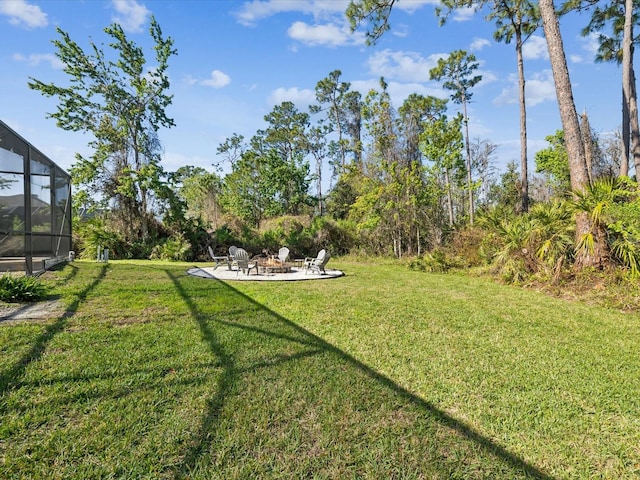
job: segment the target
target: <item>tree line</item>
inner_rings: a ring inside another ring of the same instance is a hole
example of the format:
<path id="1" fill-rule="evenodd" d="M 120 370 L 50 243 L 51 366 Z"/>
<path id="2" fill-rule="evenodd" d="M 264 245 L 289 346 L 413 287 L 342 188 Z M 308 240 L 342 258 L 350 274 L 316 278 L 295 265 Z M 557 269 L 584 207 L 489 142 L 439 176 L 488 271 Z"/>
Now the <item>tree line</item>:
<path id="1" fill-rule="evenodd" d="M 461 50 L 453 51 L 429 72 L 450 94 L 448 99 L 412 94 L 399 106 L 393 105 L 383 77 L 376 88 L 362 94 L 343 81 L 338 69 L 316 83 L 314 104 L 304 112 L 291 102 L 283 102 L 264 117 L 266 127 L 248 138 L 236 133 L 219 145 L 218 152 L 231 170 L 225 176 L 189 165 L 168 173 L 162 168 L 159 129 L 175 126 L 164 110 L 172 103 L 166 71 L 170 57 L 177 54 L 170 37 L 164 37 L 155 19 L 151 21 L 156 67 L 147 68 L 144 52 L 130 41 L 116 23 L 104 31 L 113 38 L 117 59 L 110 59 L 93 43 L 88 54 L 63 31 L 53 43 L 71 81 L 68 88 L 31 79 L 29 87 L 59 99 L 58 110 L 50 115 L 61 128 L 93 134 L 91 158 L 78 156 L 71 172 L 78 189 L 74 199 L 87 221 L 83 241 L 90 245 L 118 232 L 121 249 L 142 256 L 169 252 L 173 257 L 198 257 L 207 243 L 217 245 L 259 237 L 262 243 L 298 242 L 301 249 L 328 246 L 337 251 L 420 257 L 454 241 L 464 229 L 497 228 L 496 211 L 506 223 L 529 216 L 531 206 L 565 199 L 576 205 L 602 187 L 602 178 L 628 179 L 629 165 L 640 168 L 640 141 L 633 65 L 634 27 L 640 9 L 629 0 L 606 2 L 572 0 L 556 8 L 552 1 L 444 1 L 436 12 L 444 24 L 455 9 L 474 8 L 496 25 L 495 40 L 515 43 L 520 90 L 521 158 L 498 177 L 492 165 L 496 147 L 490 140 L 469 138 L 467 105 L 480 78 L 476 56 Z M 610 27 L 610 37 L 600 33 L 599 60 L 623 64 L 623 101 L 620 142 L 602 141 L 590 128 L 586 115 L 577 115 L 557 18 L 574 10 L 588 10 L 593 14 L 584 34 Z M 525 81 L 522 48 L 529 36 L 542 27 L 545 33 L 554 75 L 563 130 L 547 137 L 551 147 L 535 154 L 537 177 L 529 174 L 526 141 Z M 607 232 L 613 218 L 597 218 L 585 206 L 572 209 L 573 239 L 563 255 L 575 266 L 604 267 L 614 256 Z M 395 0 L 353 0 L 345 11 L 353 30 L 366 25 L 368 44 L 374 44 L 389 28 Z M 611 183 L 611 204 L 636 202 L 633 179 Z M 289 218 L 289 231 L 263 232 L 277 219 Z M 324 193 L 322 174 L 331 171 L 333 188 Z"/>

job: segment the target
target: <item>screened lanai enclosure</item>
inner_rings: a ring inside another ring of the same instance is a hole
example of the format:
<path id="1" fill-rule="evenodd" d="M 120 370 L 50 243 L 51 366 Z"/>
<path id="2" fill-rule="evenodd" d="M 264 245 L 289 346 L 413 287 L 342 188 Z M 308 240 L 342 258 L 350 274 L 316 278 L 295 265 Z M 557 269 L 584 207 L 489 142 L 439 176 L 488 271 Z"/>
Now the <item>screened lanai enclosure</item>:
<path id="1" fill-rule="evenodd" d="M 4 123 L 0 120 L 0 272 L 21 271 L 27 274 L 35 274 L 69 258 L 71 249 L 71 183 L 69 175 Z"/>

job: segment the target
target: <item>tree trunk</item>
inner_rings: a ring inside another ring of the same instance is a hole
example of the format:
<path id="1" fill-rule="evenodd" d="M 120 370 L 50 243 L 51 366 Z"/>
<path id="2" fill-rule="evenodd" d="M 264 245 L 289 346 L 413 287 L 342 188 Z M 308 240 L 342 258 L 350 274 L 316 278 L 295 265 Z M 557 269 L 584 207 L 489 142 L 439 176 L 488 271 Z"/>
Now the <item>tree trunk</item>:
<path id="1" fill-rule="evenodd" d="M 547 42 L 564 134 L 569 163 L 571 187 L 576 192 L 583 191 L 589 183 L 585 151 L 574 101 L 558 19 L 555 10 L 553 0 L 539 0 L 539 7 Z M 594 242 L 594 249 L 581 249 L 576 252 L 575 268 L 592 267 L 600 267 L 605 264 L 608 257 L 605 239 L 602 235 L 598 226 L 594 226 L 586 212 L 580 212 L 576 217 L 576 244 L 593 232 Z"/>
<path id="2" fill-rule="evenodd" d="M 453 226 L 454 222 L 453 201 L 452 197 L 450 181 L 448 169 L 445 166 L 444 171 L 445 178 L 447 197 L 447 206 L 449 221 L 449 226 Z"/>
<path id="3" fill-rule="evenodd" d="M 640 125 L 638 115 L 637 95 L 635 75 L 632 65 L 631 70 L 631 91 L 629 115 L 630 115 L 631 151 L 636 174 L 636 180 L 640 179 Z"/>
<path id="4" fill-rule="evenodd" d="M 621 143 L 620 176 L 628 176 L 629 167 L 630 129 L 630 124 L 629 105 L 627 101 L 628 95 L 628 89 L 625 85 L 625 69 L 623 66 L 623 77 L 622 100 L 622 115 L 621 138 Z"/>
<path id="5" fill-rule="evenodd" d="M 585 154 L 585 159 L 587 167 L 588 178 L 590 183 L 593 181 L 593 175 L 592 170 L 594 155 L 594 150 L 593 141 L 591 133 L 591 129 L 586 110 L 580 117 L 580 121 L 582 136 L 584 144 Z"/>
<path id="6" fill-rule="evenodd" d="M 520 200 L 520 212 L 524 213 L 528 211 L 529 205 L 528 180 L 527 138 L 526 109 L 525 85 L 524 66 L 522 50 L 522 36 L 519 28 L 516 32 L 516 43 L 517 63 L 519 82 L 520 118 L 521 163 L 521 177 Z"/>
<path id="7" fill-rule="evenodd" d="M 622 157 L 621 161 L 620 176 L 627 176 L 630 162 L 631 128 L 631 98 L 634 96 L 632 92 L 634 79 L 632 70 L 633 60 L 633 0 L 625 0 L 625 16 L 622 45 Z M 637 116 L 637 107 L 636 109 L 636 118 Z"/>
<path id="8" fill-rule="evenodd" d="M 623 78 L 625 65 L 627 76 L 625 84 L 628 88 L 628 110 L 630 126 L 629 127 L 630 132 L 631 154 L 635 168 L 636 178 L 640 177 L 640 126 L 638 116 L 638 107 L 637 100 L 636 81 L 633 64 L 634 50 L 634 34 L 633 30 L 634 20 L 633 12 L 634 8 L 634 0 L 625 0 L 625 18 L 623 38 Z"/>
<path id="9" fill-rule="evenodd" d="M 474 223 L 474 200 L 472 180 L 472 172 L 471 174 L 472 167 L 470 146 L 469 131 L 468 127 L 467 104 L 466 100 L 463 98 L 464 123 L 465 125 L 465 146 L 467 158 L 467 177 L 468 191 L 469 213 L 469 221 L 472 226 Z"/>

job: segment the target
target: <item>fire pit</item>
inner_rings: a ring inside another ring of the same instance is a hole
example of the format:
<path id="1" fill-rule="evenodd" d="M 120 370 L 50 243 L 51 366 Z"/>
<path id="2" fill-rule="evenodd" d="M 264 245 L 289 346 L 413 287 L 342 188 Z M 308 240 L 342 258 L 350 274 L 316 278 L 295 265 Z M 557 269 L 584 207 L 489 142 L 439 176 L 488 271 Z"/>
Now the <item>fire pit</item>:
<path id="1" fill-rule="evenodd" d="M 286 263 L 281 263 L 277 261 L 273 258 L 268 258 L 268 259 L 257 261 L 258 269 L 258 273 L 261 274 L 291 273 L 292 269 L 292 264 Z"/>

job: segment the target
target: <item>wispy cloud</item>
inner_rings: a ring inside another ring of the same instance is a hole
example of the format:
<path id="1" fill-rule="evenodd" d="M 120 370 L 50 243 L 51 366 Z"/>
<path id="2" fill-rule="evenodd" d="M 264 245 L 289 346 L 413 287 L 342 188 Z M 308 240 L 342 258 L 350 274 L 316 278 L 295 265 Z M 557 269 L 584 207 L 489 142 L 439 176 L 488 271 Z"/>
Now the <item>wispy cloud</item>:
<path id="1" fill-rule="evenodd" d="M 117 13 L 112 16 L 112 20 L 120 24 L 124 31 L 134 33 L 141 32 L 142 28 L 151 12 L 146 7 L 144 4 L 139 3 L 135 0 L 112 0 L 113 7 Z"/>
<path id="2" fill-rule="evenodd" d="M 473 51 L 480 51 L 486 47 L 491 46 L 491 42 L 489 40 L 482 38 L 476 38 L 478 37 L 474 38 L 470 46 L 470 50 Z"/>
<path id="3" fill-rule="evenodd" d="M 238 22 L 246 26 L 254 26 L 258 21 L 281 13 L 296 12 L 313 15 L 315 19 L 327 18 L 331 16 L 344 13 L 349 3 L 349 0 L 254 0 L 243 3 L 241 8 L 237 10 L 234 14 Z"/>
<path id="4" fill-rule="evenodd" d="M 13 25 L 20 26 L 29 29 L 41 27 L 46 27 L 48 24 L 47 14 L 42 11 L 39 6 L 27 3 L 27 0 L 0 0 L 0 14 L 9 17 L 9 23 Z"/>
<path id="5" fill-rule="evenodd" d="M 370 56 L 367 62 L 371 74 L 401 81 L 420 82 L 424 82 L 429 81 L 430 77 L 429 71 L 436 66 L 440 55 L 432 56 L 425 58 L 418 53 L 412 52 L 394 51 L 387 49 Z"/>
<path id="6" fill-rule="evenodd" d="M 64 68 L 63 62 L 53 54 L 31 54 L 27 56 L 20 53 L 13 54 L 13 59 L 16 61 L 28 64 L 30 66 L 38 66 L 42 63 L 48 63 L 52 68 L 60 70 Z"/>
<path id="7" fill-rule="evenodd" d="M 534 106 L 547 101 L 552 101 L 556 100 L 556 91 L 551 70 L 545 70 L 535 73 L 526 81 L 526 101 L 528 106 Z M 512 75 L 509 79 L 510 85 L 502 90 L 501 94 L 495 99 L 494 103 L 499 104 L 514 104 L 519 102 L 518 87 L 518 81 L 516 76 Z"/>
<path id="8" fill-rule="evenodd" d="M 588 53 L 588 61 L 593 61 L 597 54 L 599 49 L 600 43 L 599 35 L 596 33 L 591 33 L 585 37 L 579 36 L 578 41 L 581 45 L 582 50 Z M 582 57 L 578 55 L 572 55 L 577 56 Z"/>
<path id="9" fill-rule="evenodd" d="M 438 5 L 442 2 L 439 0 L 412 0 L 408 1 L 403 1 L 397 2 L 394 8 L 398 7 L 398 9 L 406 11 L 408 13 L 413 13 L 421 8 L 426 5 Z"/>

